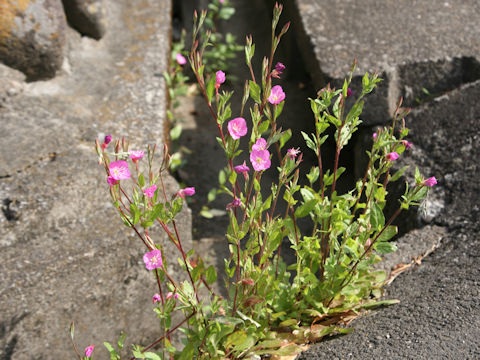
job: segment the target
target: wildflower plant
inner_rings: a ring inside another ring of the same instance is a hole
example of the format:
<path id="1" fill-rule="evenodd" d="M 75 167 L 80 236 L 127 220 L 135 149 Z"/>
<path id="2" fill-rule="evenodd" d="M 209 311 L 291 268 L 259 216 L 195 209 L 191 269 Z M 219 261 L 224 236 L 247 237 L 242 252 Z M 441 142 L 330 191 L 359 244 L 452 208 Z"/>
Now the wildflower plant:
<path id="1" fill-rule="evenodd" d="M 182 208 L 186 196 L 194 196 L 196 190 L 190 186 L 169 197 L 165 192 L 162 175 L 171 160 L 165 145 L 161 167 L 154 170 L 153 159 L 156 148 L 147 148 L 146 156 L 138 158 L 139 153 L 130 151 L 125 140 L 115 140 L 113 153 L 108 151 L 109 139 L 96 143 L 97 154 L 105 169 L 112 200 L 126 226 L 132 229 L 146 247 L 144 258 L 146 269 L 152 273 L 158 288 L 152 298 L 155 312 L 164 329 L 158 340 L 146 347 L 133 345 L 132 358 L 157 359 L 256 359 L 265 355 L 290 355 L 300 352 L 300 345 L 316 341 L 332 333 L 348 333 L 351 329 L 344 326 L 365 309 L 379 305 L 395 303 L 397 300 L 379 300 L 387 273 L 373 269 L 382 254 L 396 251 L 395 245 L 388 241 L 398 234 L 393 222 L 403 210 L 420 203 L 437 180 L 433 177 L 425 180 L 416 168 L 414 183 L 408 184 L 393 216 L 386 220 L 384 213 L 389 183 L 402 178 L 405 167 L 391 174 L 395 162 L 411 144 L 404 138 L 409 134 L 403 119 L 408 113 L 398 102 L 391 126 L 379 130 L 374 136 L 365 173 L 350 192 L 338 193 L 337 183 L 346 170 L 339 165 L 340 154 L 360 125 L 364 99 L 381 81 L 376 74 L 364 74 L 361 92 L 355 95 L 350 88 L 355 62 L 341 89 L 326 87 L 319 91 L 317 98 L 309 100 L 314 120 L 314 133 L 302 133 L 307 146 L 316 156 L 316 162 L 307 174 L 301 174 L 299 168 L 304 156 L 298 148 L 285 148 L 292 134 L 290 129 L 284 130 L 276 124 L 288 96 L 279 83 L 285 65 L 274 62 L 275 51 L 289 24 L 276 31 L 283 6 L 276 4 L 273 12 L 271 53 L 263 61 L 260 75 L 257 79 L 251 62 L 255 49 L 252 38 L 248 36 L 245 54 L 251 77 L 245 84 L 240 114 L 233 116 L 230 103 L 233 94 L 221 88 L 227 74 L 220 69 L 207 73 L 203 57 L 206 45 L 197 37 L 208 18 L 206 11 L 195 16 L 192 49 L 188 59 L 198 82 L 199 87 L 218 129 L 218 142 L 226 156 L 226 167 L 220 174 L 220 191 L 232 198 L 226 206 L 230 222 L 226 235 L 231 255 L 224 260 L 225 265 L 227 297 L 222 297 L 211 289 L 218 275 L 190 250 L 184 249 L 175 221 Z M 177 282 L 170 274 L 167 259 L 171 258 L 149 232 L 154 223 L 158 223 L 178 251 L 179 261 L 185 271 L 187 280 Z M 328 129 L 333 129 L 336 150 L 332 168 L 327 171 L 322 159 L 322 145 L 326 142 Z M 278 182 L 265 185 L 261 177 L 272 165 L 272 157 L 277 157 Z M 295 255 L 295 262 L 289 266 L 282 260 L 281 245 L 287 241 Z M 182 330 L 184 347 L 172 347 L 171 335 L 178 330 Z M 242 153 L 240 142 L 248 143 L 249 163 L 239 160 Z M 302 232 L 298 219 L 308 219 L 312 226 L 308 233 Z M 112 359 L 120 359 L 120 353 L 106 342 Z M 183 313 L 183 320 L 176 324 L 171 323 L 174 312 Z M 352 106 L 346 106 L 346 97 L 354 98 Z M 205 288 L 209 295 L 200 297 L 200 288 Z M 130 181 L 134 190 L 129 191 L 125 181 Z M 123 334 L 118 349 L 123 348 Z"/>

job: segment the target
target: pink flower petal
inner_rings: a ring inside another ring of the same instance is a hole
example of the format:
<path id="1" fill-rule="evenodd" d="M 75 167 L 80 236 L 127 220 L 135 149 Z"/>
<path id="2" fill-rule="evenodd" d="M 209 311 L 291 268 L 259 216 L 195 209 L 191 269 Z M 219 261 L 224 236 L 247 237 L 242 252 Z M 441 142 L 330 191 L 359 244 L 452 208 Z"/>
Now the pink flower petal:
<path id="1" fill-rule="evenodd" d="M 236 140 L 243 136 L 247 134 L 247 127 L 246 122 L 244 118 L 239 117 L 229 121 L 228 126 L 228 131 L 232 138 Z"/>
<path id="2" fill-rule="evenodd" d="M 109 167 L 110 177 L 114 179 L 115 180 L 123 180 L 128 179 L 132 176 L 131 175 L 128 168 L 128 164 L 127 162 L 123 160 L 118 160 L 120 161 L 115 161 L 110 163 Z"/>

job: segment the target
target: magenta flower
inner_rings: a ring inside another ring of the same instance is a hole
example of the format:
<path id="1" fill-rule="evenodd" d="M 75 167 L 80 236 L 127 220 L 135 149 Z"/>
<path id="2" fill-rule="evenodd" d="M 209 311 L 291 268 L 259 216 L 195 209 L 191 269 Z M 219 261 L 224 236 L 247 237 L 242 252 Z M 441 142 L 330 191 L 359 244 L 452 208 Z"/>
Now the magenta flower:
<path id="1" fill-rule="evenodd" d="M 254 150 L 258 151 L 262 151 L 267 149 L 267 143 L 265 139 L 261 138 L 260 137 L 252 147 L 252 151 Z"/>
<path id="2" fill-rule="evenodd" d="M 245 119 L 241 117 L 239 117 L 229 121 L 228 126 L 228 130 L 232 138 L 236 140 L 245 135 L 246 135 L 247 131 L 247 127 Z"/>
<path id="3" fill-rule="evenodd" d="M 108 176 L 107 178 L 107 182 L 110 186 L 114 186 L 114 185 L 118 184 L 118 181 L 113 178 L 112 176 Z"/>
<path id="4" fill-rule="evenodd" d="M 351 88 L 347 88 L 347 97 L 349 97 L 353 95 L 354 93 L 352 89 Z"/>
<path id="5" fill-rule="evenodd" d="M 195 193 L 195 188 L 193 187 L 188 187 L 183 189 L 182 189 L 177 192 L 177 195 L 183 199 L 185 199 L 185 196 L 193 196 Z"/>
<path id="6" fill-rule="evenodd" d="M 427 179 L 426 179 L 423 184 L 426 185 L 424 186 L 432 187 L 437 184 L 437 181 L 435 177 L 431 177 Z"/>
<path id="7" fill-rule="evenodd" d="M 287 156 L 292 160 L 294 160 L 300 152 L 299 148 L 295 149 L 296 148 L 291 148 L 287 150 Z"/>
<path id="8" fill-rule="evenodd" d="M 126 161 L 120 160 L 119 161 L 115 161 L 110 163 L 109 167 L 110 177 L 114 180 L 120 180 L 129 179 L 131 175 L 128 168 L 128 164 Z"/>
<path id="9" fill-rule="evenodd" d="M 270 154 L 268 150 L 252 150 L 251 154 L 250 155 L 250 160 L 255 171 L 260 171 L 268 169 L 271 165 L 270 156 Z"/>
<path id="10" fill-rule="evenodd" d="M 283 63 L 279 62 L 277 62 L 276 66 L 275 64 L 275 69 L 272 71 L 271 76 L 275 78 L 280 78 L 280 76 L 283 72 L 285 68 L 285 65 Z"/>
<path id="11" fill-rule="evenodd" d="M 129 154 L 129 156 L 134 162 L 140 159 L 144 156 L 144 152 L 142 151 L 130 151 Z"/>
<path id="12" fill-rule="evenodd" d="M 153 295 L 152 299 L 152 303 L 160 302 L 161 300 L 161 296 L 157 293 Z"/>
<path id="13" fill-rule="evenodd" d="M 393 161 L 398 159 L 399 158 L 399 154 L 396 152 L 391 152 L 386 155 L 387 162 L 388 161 Z"/>
<path id="14" fill-rule="evenodd" d="M 161 268 L 163 264 L 161 251 L 157 249 L 155 249 L 149 252 L 148 252 L 143 256 L 143 260 L 148 271 L 149 270 L 153 270 L 157 268 Z"/>
<path id="15" fill-rule="evenodd" d="M 235 166 L 234 169 L 236 173 L 245 173 L 251 170 L 250 169 L 248 166 L 247 166 L 245 161 L 244 160 L 243 164 Z"/>
<path id="16" fill-rule="evenodd" d="M 226 74 L 222 71 L 220 70 L 216 72 L 216 84 L 215 86 L 217 90 L 220 86 L 220 85 L 224 83 L 226 78 L 225 75 Z"/>
<path id="17" fill-rule="evenodd" d="M 88 358 L 90 358 L 94 350 L 95 346 L 96 345 L 91 345 L 85 348 L 85 356 Z"/>
<path id="18" fill-rule="evenodd" d="M 145 196 L 150 197 L 150 198 L 154 196 L 155 191 L 157 190 L 157 186 L 156 185 L 152 185 L 144 190 L 143 192 Z"/>
<path id="19" fill-rule="evenodd" d="M 226 210 L 229 210 L 235 207 L 239 207 L 242 204 L 240 199 L 239 198 L 235 198 L 232 202 L 226 205 Z"/>
<path id="20" fill-rule="evenodd" d="M 402 140 L 402 143 L 405 147 L 405 149 L 409 149 L 411 148 L 413 144 L 410 142 L 406 140 Z"/>
<path id="21" fill-rule="evenodd" d="M 106 135 L 104 139 L 104 143 L 102 144 L 101 145 L 102 150 L 105 150 L 110 142 L 111 142 L 112 138 L 112 136 L 110 135 Z"/>
<path id="22" fill-rule="evenodd" d="M 375 141 L 376 140 L 378 135 L 377 132 L 374 132 L 372 136 L 373 140 Z"/>
<path id="23" fill-rule="evenodd" d="M 283 63 L 279 62 L 277 62 L 275 66 L 275 70 L 276 70 L 278 74 L 282 74 L 285 69 L 285 65 Z"/>
<path id="24" fill-rule="evenodd" d="M 186 58 L 182 55 L 182 54 L 178 53 L 176 55 L 176 60 L 179 65 L 185 65 L 187 62 Z"/>
<path id="25" fill-rule="evenodd" d="M 225 1 L 226 0 L 219 0 L 219 3 L 223 4 Z"/>
<path id="26" fill-rule="evenodd" d="M 268 100 L 271 104 L 276 105 L 281 103 L 285 98 L 285 92 L 284 94 L 282 87 L 279 85 L 275 85 L 271 90 L 270 97 L 269 95 Z"/>

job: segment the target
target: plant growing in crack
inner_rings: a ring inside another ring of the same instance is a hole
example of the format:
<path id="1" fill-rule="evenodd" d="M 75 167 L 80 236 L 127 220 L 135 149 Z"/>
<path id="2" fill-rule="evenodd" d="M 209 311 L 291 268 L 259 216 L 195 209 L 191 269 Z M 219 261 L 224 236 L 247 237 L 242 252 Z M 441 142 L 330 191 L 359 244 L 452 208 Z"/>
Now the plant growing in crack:
<path id="1" fill-rule="evenodd" d="M 349 88 L 356 65 L 355 61 L 342 89 L 324 88 L 309 102 L 314 116 L 315 132 L 302 134 L 308 148 L 315 153 L 317 162 L 306 175 L 298 169 L 304 155 L 296 148 L 284 149 L 293 132 L 277 126 L 287 95 L 279 83 L 284 65 L 274 61 L 275 52 L 282 37 L 288 30 L 289 22 L 278 33 L 276 28 L 283 8 L 277 4 L 273 12 L 271 52 L 263 61 L 261 75 L 256 77 L 251 61 L 255 48 L 251 37 L 247 38 L 245 53 L 251 77 L 246 83 L 239 116 L 233 116 L 230 104 L 233 94 L 221 89 L 228 74 L 221 70 L 206 75 L 203 57 L 207 43 L 198 41 L 197 37 L 207 17 L 206 11 L 195 17 L 192 48 L 189 59 L 200 89 L 218 129 L 218 142 L 225 153 L 227 166 L 220 175 L 220 191 L 230 195 L 231 200 L 226 206 L 230 221 L 226 234 L 231 256 L 225 259 L 227 298 L 217 295 L 210 286 L 217 280 L 216 270 L 184 248 L 175 218 L 181 210 L 186 196 L 194 196 L 195 188 L 185 188 L 170 196 L 166 193 L 162 175 L 172 160 L 165 144 L 161 165 L 157 170 L 153 162 L 156 147 L 149 147 L 146 153 L 129 150 L 126 140 L 115 140 L 113 152 L 107 152 L 111 138 L 96 143 L 96 151 L 105 169 L 112 200 L 126 226 L 132 229 L 147 249 L 143 258 L 146 269 L 152 273 L 158 290 L 151 299 L 164 332 L 147 347 L 133 345 L 132 359 L 258 359 L 262 356 L 292 355 L 301 351 L 304 344 L 317 341 L 330 334 L 351 332 L 346 325 L 365 309 L 398 302 L 394 300 L 380 300 L 386 275 L 383 271 L 375 271 L 373 265 L 381 260 L 380 255 L 395 251 L 395 245 L 388 241 L 398 232 L 393 222 L 403 210 L 420 203 L 437 180 L 433 177 L 425 179 L 416 168 L 414 184 L 407 185 L 396 212 L 387 220 L 384 215 L 388 184 L 399 179 L 406 169 L 391 174 L 392 165 L 411 144 L 404 138 L 409 134 L 403 119 L 408 113 L 399 102 L 391 125 L 375 133 L 364 177 L 358 180 L 351 191 L 341 194 L 337 190 L 338 180 L 346 170 L 339 165 L 340 154 L 360 125 L 365 96 L 372 92 L 380 80 L 376 74 L 364 74 L 361 93 L 356 98 Z M 172 277 L 167 260 L 172 258 L 150 233 L 154 223 L 158 224 L 178 251 L 180 262 L 187 279 L 179 282 Z M 322 160 L 322 145 L 327 139 L 326 130 L 333 126 L 336 148 L 332 170 L 326 170 Z M 278 157 L 278 182 L 266 185 L 270 192 L 263 191 L 262 175 L 272 166 L 272 157 Z M 289 242 L 297 258 L 294 264 L 287 266 L 281 255 L 281 245 L 284 240 Z M 240 142 L 248 140 L 249 162 L 239 162 Z M 176 349 L 171 342 L 171 336 L 182 328 L 184 347 Z M 112 359 L 119 359 L 124 340 L 123 334 L 116 349 L 106 343 Z M 303 234 L 298 224 L 299 218 L 309 218 L 313 229 Z M 183 320 L 172 325 L 172 313 L 182 313 Z M 354 98 L 353 106 L 346 108 L 347 97 Z M 205 298 L 199 294 L 202 287 L 209 293 Z M 243 116 L 249 105 L 249 119 Z M 304 176 L 309 185 L 301 185 Z M 130 192 L 127 180 L 133 185 Z"/>
<path id="2" fill-rule="evenodd" d="M 182 133 L 182 119 L 179 119 L 176 110 L 180 104 L 179 98 L 186 95 L 191 84 L 188 77 L 184 71 L 184 67 L 187 63 L 188 50 L 185 49 L 185 39 L 186 33 L 183 29 L 180 41 L 172 43 L 172 48 L 168 71 L 163 74 L 167 85 L 170 102 L 167 114 L 168 119 L 171 125 L 170 135 L 172 155 L 171 154 L 170 169 L 173 173 L 186 164 L 185 155 L 189 154 L 190 150 L 184 146 L 180 146 L 178 141 Z M 222 21 L 228 21 L 235 13 L 235 9 L 231 4 L 232 0 L 214 0 L 208 4 L 209 11 L 205 21 L 205 25 L 197 35 L 204 43 L 208 44 L 203 56 L 206 72 L 210 73 L 215 69 L 223 68 L 226 72 L 231 65 L 231 61 L 243 47 L 237 44 L 235 36 L 228 32 L 224 34 L 220 29 Z"/>

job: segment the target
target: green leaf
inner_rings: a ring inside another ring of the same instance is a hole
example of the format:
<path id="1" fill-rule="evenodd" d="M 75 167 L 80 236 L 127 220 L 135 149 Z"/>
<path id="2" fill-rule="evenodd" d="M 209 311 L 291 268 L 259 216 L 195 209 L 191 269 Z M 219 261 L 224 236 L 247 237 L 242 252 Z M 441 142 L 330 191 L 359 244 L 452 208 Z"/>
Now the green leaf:
<path id="1" fill-rule="evenodd" d="M 172 141 L 178 140 L 180 138 L 182 131 L 182 126 L 179 123 L 170 130 L 170 137 Z"/>
<path id="2" fill-rule="evenodd" d="M 210 80 L 208 82 L 206 89 L 208 99 L 210 103 L 211 103 L 215 90 L 216 78 L 215 76 L 211 76 Z"/>
<path id="3" fill-rule="evenodd" d="M 370 211 L 370 223 L 372 227 L 375 231 L 379 230 L 383 227 L 385 223 L 385 219 L 382 211 L 378 204 L 374 203 L 372 204 Z"/>
<path id="4" fill-rule="evenodd" d="M 374 251 L 375 250 L 381 254 L 390 253 L 394 252 L 397 250 L 397 246 L 393 243 L 389 242 L 376 242 L 373 247 L 374 247 Z"/>
<path id="5" fill-rule="evenodd" d="M 226 348 L 233 347 L 240 345 L 245 342 L 247 338 L 247 334 L 244 330 L 239 330 L 229 335 L 226 340 L 225 345 Z"/>
<path id="6" fill-rule="evenodd" d="M 269 122 L 268 121 L 264 121 L 259 125 L 258 130 L 259 134 L 261 135 L 267 131 L 269 126 Z"/>
<path id="7" fill-rule="evenodd" d="M 398 232 L 398 228 L 395 226 L 388 226 L 382 233 L 378 238 L 377 241 L 380 242 L 387 241 L 394 237 Z"/>
<path id="8" fill-rule="evenodd" d="M 119 339 L 118 340 L 117 344 L 119 349 L 121 350 L 123 348 L 125 339 L 126 338 L 126 334 L 122 331 L 121 330 L 121 334 Z"/>
<path id="9" fill-rule="evenodd" d="M 145 355 L 145 359 L 152 360 L 161 360 L 160 356 L 152 352 L 145 352 L 144 355 Z"/>
<path id="10" fill-rule="evenodd" d="M 284 147 L 285 143 L 291 138 L 292 134 L 292 133 L 291 129 L 289 129 L 283 132 L 282 131 L 282 135 L 280 139 L 280 149 Z"/>
<path id="11" fill-rule="evenodd" d="M 295 213 L 295 217 L 300 218 L 304 217 L 310 214 L 315 207 L 317 203 L 317 201 L 316 199 L 312 199 L 303 203 L 303 204 L 296 208 Z"/>
<path id="12" fill-rule="evenodd" d="M 275 106 L 275 110 L 274 117 L 277 118 L 282 112 L 285 102 L 286 101 L 282 101 L 281 103 Z"/>
<path id="13" fill-rule="evenodd" d="M 234 15 L 235 11 L 235 9 L 231 7 L 224 7 L 220 10 L 219 15 L 219 17 L 224 20 L 226 20 L 230 19 L 230 17 Z"/>
<path id="14" fill-rule="evenodd" d="M 376 308 L 384 306 L 388 306 L 400 303 L 400 300 L 396 299 L 389 299 L 391 300 L 386 300 L 378 301 L 360 305 L 359 308 L 370 309 Z"/>
<path id="15" fill-rule="evenodd" d="M 110 360 L 120 360 L 120 356 L 116 350 L 113 347 L 110 343 L 106 342 L 104 342 L 104 346 L 106 347 L 107 351 L 109 351 L 110 355 Z"/>
<path id="16" fill-rule="evenodd" d="M 288 327 L 292 326 L 297 325 L 298 321 L 297 319 L 288 319 L 283 321 L 278 325 L 281 327 Z"/>
<path id="17" fill-rule="evenodd" d="M 216 282 L 217 278 L 217 276 L 215 268 L 213 266 L 209 266 L 211 267 L 208 267 L 205 274 L 206 280 L 206 281 L 208 284 L 212 284 Z"/>
<path id="18" fill-rule="evenodd" d="M 145 179 L 143 174 L 144 173 L 140 174 L 138 178 L 138 182 L 140 187 L 144 187 L 145 185 Z"/>
<path id="19" fill-rule="evenodd" d="M 316 146 L 314 142 L 305 132 L 301 131 L 301 133 L 306 143 L 309 148 L 316 152 L 317 150 Z"/>
<path id="20" fill-rule="evenodd" d="M 393 182 L 399 179 L 408 168 L 408 166 L 404 166 L 404 167 L 394 173 L 390 178 L 390 182 Z"/>
<path id="21" fill-rule="evenodd" d="M 257 104 L 259 104 L 261 103 L 261 99 L 260 95 L 261 91 L 260 86 L 251 80 L 249 81 L 250 95 L 254 100 Z"/>

